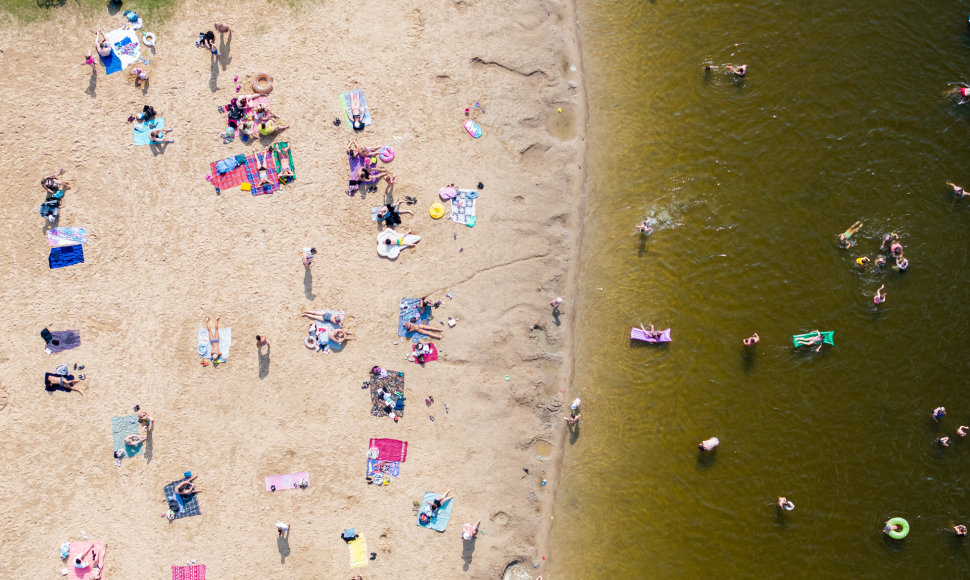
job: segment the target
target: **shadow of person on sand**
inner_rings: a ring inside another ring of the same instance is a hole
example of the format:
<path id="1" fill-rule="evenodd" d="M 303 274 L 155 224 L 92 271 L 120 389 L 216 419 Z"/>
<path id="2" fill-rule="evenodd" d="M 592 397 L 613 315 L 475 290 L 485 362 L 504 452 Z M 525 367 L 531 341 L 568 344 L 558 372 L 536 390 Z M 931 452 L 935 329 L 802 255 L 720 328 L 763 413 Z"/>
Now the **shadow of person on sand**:
<path id="1" fill-rule="evenodd" d="M 464 562 L 463 570 L 467 572 L 471 564 L 476 542 L 478 537 L 474 537 L 470 540 L 463 541 L 463 547 L 462 558 Z"/>
<path id="2" fill-rule="evenodd" d="M 264 355 L 261 347 L 257 349 L 259 374 L 259 378 L 263 379 L 268 376 L 270 363 L 270 347 L 268 344 Z"/>
<path id="3" fill-rule="evenodd" d="M 560 319 L 561 314 L 560 310 L 557 308 L 552 311 L 552 315 L 554 319 L 554 322 L 556 326 L 561 326 L 562 323 Z"/>
<path id="4" fill-rule="evenodd" d="M 569 444 L 574 445 L 578 440 L 580 433 L 580 428 L 578 424 L 567 424 L 567 429 L 569 436 Z"/>
<path id="5" fill-rule="evenodd" d="M 93 98 L 97 97 L 96 89 L 97 85 L 97 74 L 90 74 L 89 84 L 85 92 L 87 94 Z"/>
<path id="6" fill-rule="evenodd" d="M 153 429 L 148 431 L 147 438 L 144 443 L 144 451 L 146 459 L 146 465 L 150 463 L 153 457 Z"/>
<path id="7" fill-rule="evenodd" d="M 305 267 L 304 286 L 305 295 L 308 300 L 314 300 L 315 296 L 312 291 L 312 273 L 310 268 Z"/>
<path id="8" fill-rule="evenodd" d="M 209 87 L 211 92 L 215 93 L 218 89 L 219 65 L 219 57 L 211 54 L 210 65 L 210 72 Z"/>
<path id="9" fill-rule="evenodd" d="M 165 153 L 166 150 L 169 143 L 165 142 L 150 142 L 149 146 L 154 156 L 157 156 Z"/>
<path id="10" fill-rule="evenodd" d="M 281 558 L 281 564 L 285 564 L 285 559 L 290 555 L 290 549 L 288 541 L 290 533 L 287 529 L 283 534 L 278 536 L 278 548 Z"/>
<path id="11" fill-rule="evenodd" d="M 229 38 L 229 42 L 224 41 L 224 34 L 220 32 L 219 46 L 218 50 L 219 54 L 216 59 L 221 66 L 223 71 L 225 71 L 231 62 L 232 58 L 230 54 L 231 48 L 230 44 L 231 40 L 231 35 Z"/>

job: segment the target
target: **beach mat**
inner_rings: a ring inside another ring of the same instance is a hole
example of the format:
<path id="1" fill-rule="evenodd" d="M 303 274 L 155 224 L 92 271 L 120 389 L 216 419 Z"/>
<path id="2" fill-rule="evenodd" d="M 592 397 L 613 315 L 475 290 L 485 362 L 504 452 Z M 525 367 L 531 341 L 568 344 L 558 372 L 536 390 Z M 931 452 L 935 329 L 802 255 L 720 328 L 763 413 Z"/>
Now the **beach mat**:
<path id="1" fill-rule="evenodd" d="M 164 487 L 163 493 L 165 498 L 168 502 L 169 508 L 173 510 L 175 519 L 180 519 L 186 517 L 202 515 L 201 514 L 197 493 L 190 496 L 180 496 L 175 493 L 176 486 L 184 480 L 184 478 L 172 482 Z"/>
<path id="2" fill-rule="evenodd" d="M 445 531 L 448 525 L 451 515 L 455 500 L 456 499 L 452 498 L 442 505 L 434 516 L 430 520 L 427 524 L 420 523 L 420 510 L 417 522 L 418 527 L 424 527 L 441 532 Z M 432 492 L 425 492 L 422 502 L 422 509 L 424 504 L 430 504 L 439 494 Z"/>
<path id="3" fill-rule="evenodd" d="M 419 317 L 418 305 L 420 304 L 420 299 L 416 298 L 403 298 L 400 303 L 400 309 L 398 335 L 402 337 L 406 337 L 416 343 L 420 340 L 430 338 L 426 335 L 416 331 L 406 331 L 404 327 L 404 323 L 410 321 L 412 318 L 420 318 L 420 323 L 427 323 L 431 317 L 431 310 L 430 306 L 423 317 Z"/>
<path id="4" fill-rule="evenodd" d="M 362 121 L 365 126 L 371 125 L 371 117 L 364 93 L 361 89 L 354 89 L 341 94 L 340 101 L 345 113 L 346 120 L 349 128 L 353 131 L 353 125 L 351 109 L 351 93 L 358 92 L 360 99 L 360 105 Z"/>
<path id="5" fill-rule="evenodd" d="M 81 343 L 80 340 L 80 334 L 78 330 L 69 330 L 65 331 L 51 331 L 51 341 L 47 343 L 45 350 L 48 354 L 54 354 L 79 347 Z"/>
<path id="6" fill-rule="evenodd" d="M 131 29 L 127 27 L 123 27 L 105 33 L 105 37 L 112 50 L 111 59 L 102 58 L 102 62 L 106 65 L 106 74 L 111 74 L 125 69 L 139 59 L 141 55 L 140 44 L 137 31 Z"/>
<path id="7" fill-rule="evenodd" d="M 373 376 L 366 384 L 371 393 L 372 405 L 372 414 L 376 417 L 383 417 L 389 415 L 384 410 L 386 405 L 383 398 L 383 387 L 387 387 L 392 393 L 401 393 L 400 397 L 395 395 L 395 408 L 398 400 L 404 402 L 404 378 L 403 373 L 387 369 L 386 371 L 387 375 L 383 377 L 377 376 Z M 394 410 L 396 416 L 404 416 L 404 408 Z"/>
<path id="8" fill-rule="evenodd" d="M 247 99 L 247 106 L 245 110 L 246 112 L 253 110 L 259 105 L 263 105 L 269 108 L 269 99 L 268 95 L 260 95 L 257 97 Z M 228 111 L 229 107 L 225 106 L 225 116 L 226 126 L 229 127 L 228 122 L 229 122 Z M 238 138 L 241 134 L 239 128 L 237 127 L 234 132 L 234 137 Z"/>
<path id="9" fill-rule="evenodd" d="M 408 442 L 394 439 L 372 438 L 369 443 L 369 448 L 378 448 L 378 460 L 406 462 Z"/>
<path id="10" fill-rule="evenodd" d="M 358 537 L 348 543 L 350 559 L 350 567 L 355 568 L 363 567 L 368 564 L 369 554 L 367 548 L 366 540 L 363 534 L 358 534 Z"/>
<path id="11" fill-rule="evenodd" d="M 309 483 L 309 476 L 308 472 L 300 472 L 294 473 L 269 476 L 265 476 L 265 490 L 269 492 L 273 491 L 271 486 L 275 486 L 275 490 L 279 491 L 291 489 L 299 489 L 299 482 L 305 479 Z"/>
<path id="12" fill-rule="evenodd" d="M 396 477 L 400 476 L 400 461 L 384 461 L 377 459 L 368 459 L 367 462 L 365 475 L 368 477 L 372 476 L 377 473 L 386 474 Z"/>
<path id="13" fill-rule="evenodd" d="M 73 227 L 56 227 L 51 229 L 47 233 L 49 246 L 53 247 L 66 245 L 87 244 L 87 231 L 85 228 Z"/>
<path id="14" fill-rule="evenodd" d="M 476 214 L 477 190 L 457 189 L 457 195 L 451 201 L 451 212 L 449 219 L 458 223 L 471 227 L 475 226 L 477 219 Z M 469 197 L 469 193 L 475 191 L 474 197 Z"/>
<path id="15" fill-rule="evenodd" d="M 151 143 L 150 132 L 156 129 L 164 129 L 165 123 L 164 118 L 156 117 L 148 121 L 141 123 L 135 123 L 133 126 L 133 139 L 134 145 L 139 146 L 148 145 Z"/>
<path id="16" fill-rule="evenodd" d="M 369 158 L 361 157 L 348 152 L 347 154 L 350 171 L 349 172 L 349 180 L 356 180 L 359 176 L 361 168 L 365 167 L 372 168 L 378 165 L 375 163 L 370 163 Z M 348 185 L 347 193 L 352 196 L 359 190 L 360 185 L 370 186 L 379 182 L 379 178 L 356 185 Z"/>
<path id="17" fill-rule="evenodd" d="M 288 142 L 275 142 L 270 148 L 274 162 L 274 166 L 278 175 L 286 165 L 293 174 L 292 178 L 285 181 L 281 178 L 278 179 L 282 183 L 287 183 L 296 179 L 295 174 L 295 167 L 292 152 Z"/>
<path id="18" fill-rule="evenodd" d="M 425 364 L 429 362 L 438 361 L 438 352 L 435 344 L 431 343 L 427 343 L 429 347 L 431 352 L 425 355 Z M 412 344 L 412 353 L 415 354 L 415 358 L 413 362 L 420 365 L 421 363 L 417 360 L 415 352 L 419 346 L 416 344 Z"/>
<path id="19" fill-rule="evenodd" d="M 205 580 L 206 570 L 206 565 L 186 565 L 184 566 L 172 566 L 172 580 Z"/>
<path id="20" fill-rule="evenodd" d="M 251 184 L 251 193 L 253 196 L 266 194 L 272 194 L 280 189 L 280 183 L 277 174 L 276 168 L 270 153 L 264 150 L 258 154 L 259 160 L 256 155 L 249 155 L 244 166 L 244 170 L 246 174 L 246 180 Z M 271 184 L 259 187 L 255 184 L 259 183 L 259 170 L 260 158 L 264 164 L 267 178 Z"/>
<path id="21" fill-rule="evenodd" d="M 90 547 L 95 546 L 106 556 L 106 544 L 102 542 L 72 542 L 69 546 L 69 554 L 67 560 L 67 565 L 68 573 L 66 577 L 70 579 L 83 580 L 92 580 L 95 574 L 93 566 L 89 566 L 84 568 L 78 568 L 73 565 L 74 559 L 89 550 Z M 89 553 L 85 558 L 85 562 L 91 562 L 91 556 Z M 103 556 L 101 564 L 103 569 L 105 566 L 105 559 Z"/>
<path id="22" fill-rule="evenodd" d="M 834 331 L 824 331 L 820 333 L 822 337 L 822 343 L 834 346 Z M 816 333 L 805 333 L 807 334 L 793 335 L 792 338 L 793 344 L 797 349 L 798 347 L 795 341 L 798 339 L 809 339 L 816 336 Z"/>
<path id="23" fill-rule="evenodd" d="M 197 340 L 197 352 L 201 358 L 211 359 L 211 345 L 209 341 L 207 329 L 203 327 L 199 329 Z M 231 344 L 231 327 L 225 327 L 219 329 L 220 350 L 222 355 L 218 362 L 224 362 L 228 361 Z"/>
<path id="24" fill-rule="evenodd" d="M 130 446 L 125 443 L 124 439 L 130 435 L 138 435 L 140 430 L 137 413 L 124 416 L 111 418 L 112 429 L 113 449 L 116 451 L 124 451 L 127 457 L 133 457 L 143 452 L 145 445 L 145 441 L 136 446 Z"/>
<path id="25" fill-rule="evenodd" d="M 341 351 L 346 343 L 342 344 L 329 339 L 329 331 L 335 330 L 341 328 L 342 325 L 339 325 L 332 322 L 318 321 L 313 321 L 313 326 L 317 328 L 326 328 L 328 332 L 328 339 L 327 346 L 334 351 Z M 325 310 L 324 312 L 329 314 L 332 318 L 335 316 L 339 316 L 343 322 L 345 318 L 345 311 Z"/>
<path id="26" fill-rule="evenodd" d="M 52 269 L 60 268 L 84 262 L 83 246 L 77 243 L 76 245 L 62 246 L 51 248 L 49 256 L 49 267 Z"/>

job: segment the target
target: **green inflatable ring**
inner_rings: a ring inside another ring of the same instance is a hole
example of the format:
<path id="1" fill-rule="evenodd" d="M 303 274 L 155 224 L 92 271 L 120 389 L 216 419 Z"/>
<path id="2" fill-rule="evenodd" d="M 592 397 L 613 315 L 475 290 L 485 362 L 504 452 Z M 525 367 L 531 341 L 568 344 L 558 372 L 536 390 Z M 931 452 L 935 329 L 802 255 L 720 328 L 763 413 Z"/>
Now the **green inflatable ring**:
<path id="1" fill-rule="evenodd" d="M 908 534 L 910 530 L 910 527 L 908 523 L 904 518 L 898 517 L 893 517 L 887 521 L 883 531 L 889 536 L 894 539 L 900 540 L 905 538 Z M 893 530 L 893 526 L 897 525 L 901 527 L 899 530 Z"/>

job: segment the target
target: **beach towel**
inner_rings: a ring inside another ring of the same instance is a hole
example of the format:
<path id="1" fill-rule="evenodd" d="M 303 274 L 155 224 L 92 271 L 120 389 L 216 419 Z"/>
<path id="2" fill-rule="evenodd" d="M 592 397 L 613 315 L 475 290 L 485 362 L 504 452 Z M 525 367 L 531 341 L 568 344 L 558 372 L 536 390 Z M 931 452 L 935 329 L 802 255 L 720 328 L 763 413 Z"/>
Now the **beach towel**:
<path id="1" fill-rule="evenodd" d="M 269 492 L 274 491 L 271 486 L 275 486 L 275 491 L 280 491 L 291 489 L 299 489 L 299 485 L 301 481 L 305 480 L 309 483 L 309 476 L 308 472 L 301 472 L 288 474 L 269 476 L 265 476 L 265 489 Z"/>
<path id="2" fill-rule="evenodd" d="M 332 322 L 320 321 L 314 321 L 311 332 L 317 337 L 321 330 L 325 330 L 329 338 L 329 331 L 341 328 L 341 325 Z M 321 351 L 323 346 L 328 346 L 331 350 L 338 351 L 342 350 L 345 345 L 328 339 L 326 345 L 321 345 L 319 348 Z M 339 316 L 341 320 L 344 320 L 345 315 L 344 311 L 325 310 L 324 313 L 329 315 L 331 319 L 336 316 Z"/>
<path id="3" fill-rule="evenodd" d="M 206 565 L 188 565 L 184 566 L 172 566 L 172 580 L 205 580 L 206 569 Z"/>
<path id="4" fill-rule="evenodd" d="M 271 194 L 279 190 L 280 184 L 277 174 L 276 168 L 270 153 L 264 150 L 255 155 L 248 155 L 244 167 L 246 174 L 246 179 L 252 186 L 252 195 L 256 195 Z M 266 176 L 271 184 L 256 187 L 260 180 L 259 173 L 259 167 L 261 163 L 266 170 Z"/>
<path id="5" fill-rule="evenodd" d="M 378 460 L 406 462 L 408 442 L 394 439 L 381 439 L 371 438 L 369 444 L 369 448 L 378 448 Z"/>
<path id="6" fill-rule="evenodd" d="M 269 100 L 268 95 L 260 95 L 258 97 L 247 99 L 247 106 L 244 111 L 252 111 L 259 105 L 263 105 L 269 108 Z M 226 113 L 225 117 L 227 128 L 228 126 L 229 118 L 228 113 L 229 107 L 225 106 Z M 241 133 L 237 127 L 233 136 L 238 138 Z M 242 119 L 237 123 L 242 126 Z"/>
<path id="7" fill-rule="evenodd" d="M 210 163 L 210 173 L 209 180 L 213 186 L 222 190 L 227 190 L 234 187 L 237 187 L 247 179 L 245 164 L 238 165 L 231 172 L 219 174 L 217 167 L 218 161 Z"/>
<path id="8" fill-rule="evenodd" d="M 80 263 L 84 263 L 83 246 L 79 244 L 76 245 L 62 246 L 51 248 L 49 258 L 49 267 L 52 269 L 60 268 Z"/>
<path id="9" fill-rule="evenodd" d="M 390 404 L 384 400 L 384 386 L 390 392 L 393 403 L 393 409 L 396 416 L 404 416 L 404 404 L 406 399 L 404 395 L 404 379 L 403 374 L 397 371 L 387 370 L 387 374 L 383 377 L 371 375 L 372 378 L 366 384 L 370 391 L 372 400 L 372 414 L 377 417 L 389 416 L 385 410 Z"/>
<path id="10" fill-rule="evenodd" d="M 353 124 L 351 108 L 351 93 L 356 93 L 359 95 L 361 119 L 365 126 L 371 125 L 371 117 L 363 91 L 360 89 L 355 89 L 343 93 L 340 98 L 341 104 L 345 112 L 348 127 L 353 131 Z"/>
<path id="11" fill-rule="evenodd" d="M 83 244 L 87 244 L 87 232 L 85 228 L 73 227 L 56 227 L 48 230 L 47 234 L 49 245 L 53 247 L 57 246 Z"/>
<path id="12" fill-rule="evenodd" d="M 385 205 L 383 204 L 373 208 L 371 212 L 371 220 L 375 222 L 379 221 L 378 214 L 378 213 L 381 209 L 385 207 Z"/>
<path id="13" fill-rule="evenodd" d="M 226 362 L 229 357 L 229 353 L 231 344 L 231 327 L 219 328 L 219 340 L 221 356 L 218 362 Z M 208 332 L 206 328 L 200 328 L 198 334 L 197 347 L 197 351 L 200 357 L 206 359 L 211 359 L 211 345 L 209 341 Z"/>
<path id="14" fill-rule="evenodd" d="M 420 520 L 420 511 L 417 522 L 418 526 L 432 529 L 443 533 L 447 528 L 455 501 L 456 500 L 452 498 L 442 505 L 437 512 L 430 520 L 427 524 L 422 524 Z M 422 509 L 425 504 L 430 504 L 440 495 L 434 492 L 425 492 L 422 502 Z"/>
<path id="15" fill-rule="evenodd" d="M 105 57 L 99 56 L 106 69 L 106 74 L 111 74 L 125 69 L 140 58 L 140 43 L 137 36 L 137 32 L 126 27 L 104 33 L 105 37 L 112 50 L 111 56 Z"/>
<path id="16" fill-rule="evenodd" d="M 348 543 L 350 558 L 350 566 L 353 568 L 357 568 L 367 566 L 369 555 L 367 548 L 366 540 L 363 534 L 358 534 L 358 537 Z"/>
<path id="17" fill-rule="evenodd" d="M 396 477 L 399 477 L 400 473 L 400 461 L 384 461 L 376 459 L 368 459 L 366 467 L 366 476 L 369 477 L 377 473 L 386 474 Z"/>
<path id="18" fill-rule="evenodd" d="M 406 331 L 404 327 L 404 323 L 416 319 L 425 324 L 430 321 L 431 315 L 431 307 L 427 308 L 424 316 L 419 316 L 418 306 L 421 300 L 417 298 L 402 298 L 400 305 L 400 309 L 398 335 L 402 337 L 406 337 L 412 340 L 412 342 L 417 342 L 422 339 L 427 339 L 428 336 L 417 331 Z"/>
<path id="19" fill-rule="evenodd" d="M 51 331 L 51 340 L 46 344 L 45 351 L 49 354 L 55 354 L 64 351 L 76 348 L 80 346 L 80 334 L 78 330 L 69 330 L 65 331 Z"/>
<path id="20" fill-rule="evenodd" d="M 426 363 L 438 360 L 438 353 L 436 347 L 433 343 L 426 343 L 430 350 L 430 354 L 425 354 L 425 363 Z M 415 360 L 413 362 L 416 364 L 422 364 L 416 359 L 418 346 L 417 344 L 412 344 L 412 352 L 415 356 Z"/>
<path id="21" fill-rule="evenodd" d="M 365 167 L 370 168 L 376 167 L 378 163 L 372 163 L 369 158 L 356 155 L 350 152 L 347 153 L 350 170 L 349 181 L 359 181 L 360 174 L 360 170 Z M 380 179 L 374 179 L 356 184 L 348 184 L 347 194 L 353 196 L 359 189 L 359 185 L 372 185 L 377 183 Z"/>
<path id="22" fill-rule="evenodd" d="M 151 143 L 150 132 L 156 129 L 164 129 L 164 118 L 158 117 L 154 117 L 154 118 L 142 123 L 135 123 L 133 126 L 133 141 L 136 146 L 148 145 Z"/>
<path id="23" fill-rule="evenodd" d="M 106 544 L 102 542 L 72 542 L 69 546 L 69 553 L 66 566 L 68 570 L 67 578 L 81 580 L 88 580 L 94 578 L 95 572 L 93 565 L 82 568 L 78 568 L 74 566 L 74 559 L 86 553 L 93 545 L 96 551 L 102 553 L 101 562 L 102 568 L 105 566 L 104 557 L 106 550 Z M 87 554 L 84 559 L 84 563 L 91 563 L 93 559 L 91 554 Z"/>
<path id="24" fill-rule="evenodd" d="M 170 508 L 174 513 L 174 519 L 180 519 L 184 517 L 197 516 L 201 515 L 201 512 L 198 499 L 198 494 L 192 494 L 188 496 L 182 496 L 175 493 L 175 489 L 178 484 L 185 480 L 184 478 L 172 482 L 164 487 L 163 494 Z"/>
<path id="25" fill-rule="evenodd" d="M 294 174 L 290 177 L 280 177 L 279 180 L 282 183 L 288 183 L 295 180 L 295 166 L 293 160 L 292 152 L 287 142 L 277 142 L 272 145 L 270 149 L 273 157 L 275 169 L 278 175 L 286 166 Z"/>
<path id="26" fill-rule="evenodd" d="M 451 213 L 449 217 L 452 221 L 471 227 L 475 225 L 477 219 L 476 214 L 477 190 L 458 189 L 457 194 L 451 201 Z M 472 197 L 469 197 L 469 193 L 475 192 Z"/>
<path id="27" fill-rule="evenodd" d="M 130 446 L 125 443 L 125 438 L 131 435 L 139 435 L 141 426 L 139 425 L 137 413 L 124 416 L 111 418 L 113 445 L 114 451 L 124 451 L 127 457 L 133 457 L 141 453 L 144 449 L 144 442 L 136 446 Z"/>

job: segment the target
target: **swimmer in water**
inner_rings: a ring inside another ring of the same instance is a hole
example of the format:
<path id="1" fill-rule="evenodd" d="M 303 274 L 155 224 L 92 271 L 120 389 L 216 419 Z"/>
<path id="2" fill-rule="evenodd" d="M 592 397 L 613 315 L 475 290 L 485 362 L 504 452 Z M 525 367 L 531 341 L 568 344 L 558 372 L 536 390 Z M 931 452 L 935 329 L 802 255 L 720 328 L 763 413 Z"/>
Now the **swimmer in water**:
<path id="1" fill-rule="evenodd" d="M 745 77 L 747 70 L 747 64 L 737 66 L 733 65 L 724 65 L 725 69 L 734 74 L 738 77 Z"/>
<path id="2" fill-rule="evenodd" d="M 635 226 L 635 233 L 640 233 L 646 235 L 650 234 L 653 230 L 653 228 L 649 226 L 647 221 L 643 221 L 643 222 Z"/>
<path id="3" fill-rule="evenodd" d="M 901 271 L 905 271 L 909 266 L 908 260 L 901 255 L 896 258 L 896 267 Z"/>
<path id="4" fill-rule="evenodd" d="M 904 249 L 901 243 L 897 241 L 893 241 L 890 245 L 890 250 L 893 255 L 898 256 L 902 255 Z"/>
<path id="5" fill-rule="evenodd" d="M 951 186 L 953 190 L 953 194 L 961 198 L 970 195 L 970 193 L 966 192 L 963 188 L 951 182 L 947 182 L 947 185 Z"/>
<path id="6" fill-rule="evenodd" d="M 954 94 L 960 96 L 960 102 L 957 104 L 962 104 L 966 103 L 968 98 L 970 98 L 970 88 L 966 87 L 961 87 L 949 90 L 944 92 L 944 94 Z"/>
<path id="7" fill-rule="evenodd" d="M 965 426 L 961 425 L 956 431 L 956 434 L 961 437 L 965 437 L 967 433 L 966 432 L 967 429 L 970 429 L 970 426 Z"/>
<path id="8" fill-rule="evenodd" d="M 891 232 L 884 235 L 880 246 L 880 250 L 884 251 L 889 249 L 890 245 L 894 242 L 898 240 L 898 236 L 895 232 Z"/>
<path id="9" fill-rule="evenodd" d="M 747 338 L 743 339 L 743 343 L 745 347 L 750 347 L 756 344 L 760 341 L 760 337 L 756 331 L 753 335 Z"/>
<path id="10" fill-rule="evenodd" d="M 855 244 L 854 240 L 852 238 L 861 228 L 864 224 L 860 221 L 856 221 L 853 225 L 849 227 L 846 231 L 839 235 L 840 245 L 844 248 L 849 248 Z"/>
<path id="11" fill-rule="evenodd" d="M 880 268 L 885 267 L 887 262 L 885 256 L 881 254 L 879 254 L 875 260 L 875 265 Z"/>
<path id="12" fill-rule="evenodd" d="M 698 446 L 699 449 L 703 451 L 711 451 L 716 448 L 719 444 L 719 439 L 716 437 L 712 437 L 708 439 L 701 442 Z"/>
<path id="13" fill-rule="evenodd" d="M 955 525 L 951 528 L 956 536 L 960 537 L 964 537 L 968 535 L 968 530 L 965 525 L 959 524 L 961 525 Z"/>
<path id="14" fill-rule="evenodd" d="M 795 504 L 787 499 L 786 497 L 780 496 L 777 500 L 777 507 L 783 509 L 787 511 L 791 511 L 795 508 Z"/>
<path id="15" fill-rule="evenodd" d="M 946 412 L 945 407 L 942 406 L 935 408 L 932 412 L 933 419 L 937 422 L 945 416 Z"/>
<path id="16" fill-rule="evenodd" d="M 948 447 L 949 445 L 949 437 L 941 437 L 936 440 L 937 445 L 944 447 Z"/>
<path id="17" fill-rule="evenodd" d="M 856 259 L 857 266 L 864 267 L 869 264 L 870 260 L 867 256 L 862 256 Z"/>
<path id="18" fill-rule="evenodd" d="M 873 302 L 877 305 L 886 302 L 886 294 L 887 293 L 883 292 L 885 286 L 883 284 L 877 291 L 873 298 Z"/>

